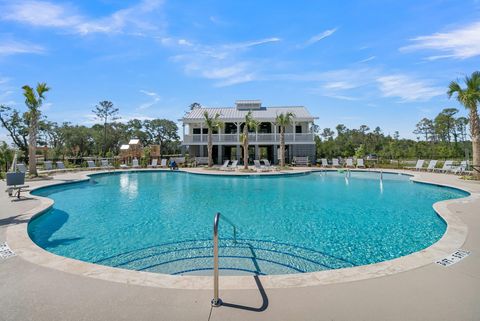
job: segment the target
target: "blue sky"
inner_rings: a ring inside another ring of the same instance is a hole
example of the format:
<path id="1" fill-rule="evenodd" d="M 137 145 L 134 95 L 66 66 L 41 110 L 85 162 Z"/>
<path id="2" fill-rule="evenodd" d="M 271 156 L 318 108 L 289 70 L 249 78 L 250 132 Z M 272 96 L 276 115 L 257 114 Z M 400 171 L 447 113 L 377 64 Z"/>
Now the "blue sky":
<path id="1" fill-rule="evenodd" d="M 231 106 L 236 99 L 261 99 L 265 105 L 305 105 L 317 117 L 319 127 L 334 127 L 341 122 L 348 127 L 379 126 L 388 134 L 398 130 L 402 137 L 416 138 L 411 132 L 422 117 L 433 117 L 444 107 L 458 107 L 464 115 L 464 109 L 444 94 L 449 82 L 472 72 L 480 66 L 480 1 L 260 1 L 161 1 L 157 0 L 129 1 L 100 0 L 96 1 L 0 1 L 0 103 L 24 110 L 21 85 L 45 81 L 51 86 L 44 112 L 51 121 L 67 121 L 90 125 L 95 122 L 91 113 L 93 107 L 99 100 L 111 100 L 120 109 L 123 119 L 161 117 L 177 120 L 194 100 L 206 106 Z M 0 130 L 0 139 L 5 139 L 5 130 Z"/>

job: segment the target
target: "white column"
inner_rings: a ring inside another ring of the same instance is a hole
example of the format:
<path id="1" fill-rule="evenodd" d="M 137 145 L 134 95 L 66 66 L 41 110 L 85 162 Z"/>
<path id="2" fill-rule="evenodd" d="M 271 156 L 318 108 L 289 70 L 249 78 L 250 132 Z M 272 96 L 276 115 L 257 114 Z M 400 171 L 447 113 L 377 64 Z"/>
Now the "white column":
<path id="1" fill-rule="evenodd" d="M 292 121 L 292 125 L 293 131 L 292 130 L 293 134 L 293 140 L 295 143 L 295 136 L 296 130 L 295 126 L 296 128 L 295 124 L 296 126 L 295 120 Z"/>
<path id="2" fill-rule="evenodd" d="M 236 123 L 237 129 L 237 142 L 240 142 L 240 123 L 238 122 Z"/>
<path id="3" fill-rule="evenodd" d="M 201 137 L 200 135 L 201 138 L 201 142 L 203 142 L 203 123 L 200 123 L 200 131 L 201 135 L 200 133 Z"/>

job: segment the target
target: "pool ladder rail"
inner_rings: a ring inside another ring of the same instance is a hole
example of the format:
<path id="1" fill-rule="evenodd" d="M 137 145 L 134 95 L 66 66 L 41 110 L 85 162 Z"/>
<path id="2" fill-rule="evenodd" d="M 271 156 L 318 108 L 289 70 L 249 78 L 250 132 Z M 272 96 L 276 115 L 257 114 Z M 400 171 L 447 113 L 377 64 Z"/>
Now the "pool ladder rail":
<path id="1" fill-rule="evenodd" d="M 211 301 L 211 305 L 214 307 L 218 307 L 222 305 L 222 301 L 219 297 L 219 259 L 218 238 L 218 230 L 219 226 L 220 218 L 227 223 L 232 226 L 233 230 L 234 243 L 236 243 L 236 236 L 237 228 L 227 217 L 223 216 L 219 212 L 214 216 L 213 235 L 213 246 L 214 268 L 214 295 Z"/>

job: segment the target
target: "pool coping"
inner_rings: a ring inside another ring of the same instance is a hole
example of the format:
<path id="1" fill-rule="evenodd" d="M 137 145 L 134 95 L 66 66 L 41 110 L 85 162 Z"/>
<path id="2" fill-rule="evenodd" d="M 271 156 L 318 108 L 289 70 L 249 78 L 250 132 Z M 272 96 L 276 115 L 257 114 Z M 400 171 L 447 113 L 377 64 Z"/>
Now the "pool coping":
<path id="1" fill-rule="evenodd" d="M 471 194 L 462 198 L 440 201 L 433 204 L 434 211 L 447 223 L 446 232 L 437 242 L 420 251 L 390 260 L 368 265 L 314 272 L 293 274 L 259 276 L 264 288 L 270 289 L 313 286 L 356 281 L 386 276 L 415 269 L 430 264 L 447 256 L 462 246 L 467 238 L 468 228 L 457 215 L 447 207 L 452 204 L 473 202 L 480 200 L 480 194 L 465 187 L 461 187 L 450 184 L 441 183 L 419 177 L 416 172 L 409 172 L 393 170 L 381 170 L 385 173 L 404 174 L 412 176 L 410 179 L 415 182 L 444 186 L 464 191 Z M 41 215 L 52 207 L 55 202 L 48 198 L 29 194 L 28 196 L 39 200 L 40 204 L 36 207 L 23 213 L 22 218 L 27 222 L 9 226 L 6 230 L 7 241 L 16 254 L 27 261 L 49 268 L 69 273 L 103 280 L 137 285 L 176 289 L 212 289 L 212 276 L 194 276 L 190 275 L 180 276 L 129 270 L 100 265 L 60 256 L 45 250 L 34 243 L 28 235 L 28 222 L 35 217 Z M 256 289 L 257 285 L 251 276 L 220 276 L 222 289 Z M 80 178 L 67 182 L 59 182 L 51 184 L 52 180 L 31 190 L 50 186 L 81 182 L 87 180 L 92 176 L 111 173 L 112 171 L 97 171 L 95 172 L 84 172 Z M 139 171 L 164 171 L 169 169 L 123 169 L 113 171 L 114 173 Z M 205 175 L 236 175 L 233 173 L 220 173 L 213 171 Z M 305 169 L 302 173 L 319 171 L 315 168 Z M 254 176 L 267 175 L 256 173 L 241 173 Z M 188 169 L 179 171 L 191 173 Z M 372 169 L 366 171 L 373 172 L 380 171 Z M 331 171 L 337 169 L 325 169 Z"/>

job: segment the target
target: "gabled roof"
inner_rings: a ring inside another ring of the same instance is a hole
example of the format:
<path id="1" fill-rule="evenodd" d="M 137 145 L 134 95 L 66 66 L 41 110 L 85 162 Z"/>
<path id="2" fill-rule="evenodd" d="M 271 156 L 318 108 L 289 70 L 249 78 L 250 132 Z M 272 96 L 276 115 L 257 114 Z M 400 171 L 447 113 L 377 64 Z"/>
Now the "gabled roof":
<path id="1" fill-rule="evenodd" d="M 132 139 L 129 141 L 129 145 L 134 145 L 139 144 L 140 140 L 138 139 Z"/>
<path id="2" fill-rule="evenodd" d="M 196 108 L 187 113 L 181 120 L 184 121 L 191 121 L 198 120 L 200 121 L 204 119 L 204 113 L 207 112 L 213 117 L 216 113 L 220 114 L 220 119 L 232 121 L 243 121 L 249 110 L 240 110 L 234 107 L 214 108 L 203 108 Z M 286 106 L 284 107 L 262 107 L 259 109 L 251 110 L 253 118 L 259 120 L 274 120 L 279 114 L 284 113 L 291 112 L 295 115 L 294 119 L 312 121 L 318 117 L 312 116 L 306 108 L 302 106 Z"/>
<path id="3" fill-rule="evenodd" d="M 120 146 L 120 150 L 128 150 L 130 146 L 126 144 L 124 144 Z"/>

